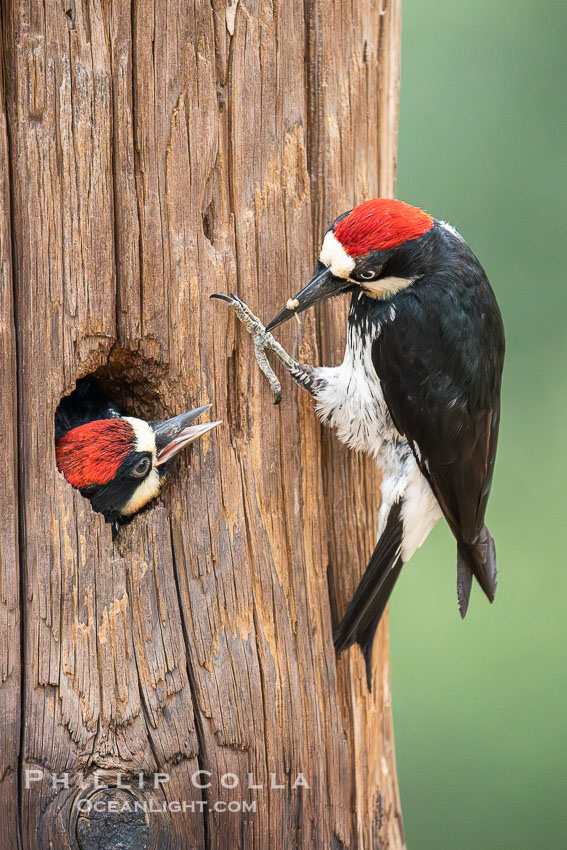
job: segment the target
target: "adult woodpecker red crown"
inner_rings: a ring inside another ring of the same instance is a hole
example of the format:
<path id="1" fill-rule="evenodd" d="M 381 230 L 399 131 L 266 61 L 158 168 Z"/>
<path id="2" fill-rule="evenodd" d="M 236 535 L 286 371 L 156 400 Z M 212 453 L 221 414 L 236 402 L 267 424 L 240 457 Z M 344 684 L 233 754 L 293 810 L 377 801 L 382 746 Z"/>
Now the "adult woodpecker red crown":
<path id="1" fill-rule="evenodd" d="M 386 198 L 365 201 L 337 218 L 326 233 L 313 276 L 266 327 L 236 296 L 218 296 L 228 301 L 255 339 L 255 351 L 272 350 L 297 382 L 313 395 L 321 420 L 335 428 L 340 439 L 354 449 L 373 455 L 382 470 L 381 505 L 378 520 L 378 542 L 364 575 L 334 635 L 337 652 L 358 642 L 365 657 L 369 685 L 371 680 L 371 656 L 374 633 L 404 562 L 408 561 L 443 514 L 457 541 L 457 586 L 460 614 L 466 614 L 473 576 L 491 602 L 495 594 L 497 575 L 494 542 L 484 522 L 495 459 L 499 421 L 501 377 L 504 353 L 504 333 L 498 305 L 483 268 L 462 237 L 452 226 L 411 205 Z M 334 295 L 352 293 L 345 357 L 340 367 L 314 367 L 295 362 L 269 332 L 295 314 Z M 281 394 L 279 382 L 272 376 L 272 386 Z M 269 374 L 265 358 L 258 363 Z"/>
<path id="2" fill-rule="evenodd" d="M 362 203 L 336 221 L 334 229 L 334 236 L 350 257 L 365 256 L 371 252 L 391 249 L 407 241 L 418 238 L 430 230 L 434 224 L 434 218 L 420 209 L 398 200 L 388 199 L 372 199 Z"/>

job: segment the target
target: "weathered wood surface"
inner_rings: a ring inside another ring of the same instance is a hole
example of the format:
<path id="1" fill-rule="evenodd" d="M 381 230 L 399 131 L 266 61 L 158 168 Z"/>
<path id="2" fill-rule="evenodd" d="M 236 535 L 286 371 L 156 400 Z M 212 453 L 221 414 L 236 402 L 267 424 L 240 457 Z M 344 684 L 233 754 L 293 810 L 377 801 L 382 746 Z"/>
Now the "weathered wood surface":
<path id="1" fill-rule="evenodd" d="M 392 741 L 386 625 L 382 625 L 375 649 L 375 692 L 366 692 L 362 659 L 355 649 L 336 662 L 332 644 L 332 612 L 342 612 L 372 549 L 380 478 L 370 464 L 350 454 L 320 428 L 311 401 L 285 379 L 282 406 L 271 406 L 269 389 L 255 365 L 248 338 L 209 293 L 234 290 L 268 319 L 309 275 L 325 224 L 363 197 L 393 194 L 395 160 L 400 16 L 398 0 L 291 0 L 280 3 L 257 0 L 1 0 L 4 82 L 0 118 L 0 226 L 1 434 L 0 645 L 2 737 L 0 751 L 1 846 L 21 849 L 165 848 L 399 848 L 403 846 Z M 59 475 L 54 460 L 53 421 L 56 404 L 79 377 L 94 370 L 132 414 L 167 415 L 210 401 L 225 424 L 182 459 L 158 503 L 133 522 L 113 545 L 109 527 Z M 338 302 L 281 329 L 280 340 L 307 362 L 333 362 L 342 357 L 346 304 Z M 140 816 L 80 815 L 82 798 L 148 801 L 258 801 L 256 814 L 190 811 Z M 94 789 L 95 770 L 112 785 L 116 773 L 147 776 L 146 787 L 130 792 Z M 210 770 L 210 788 L 195 788 L 190 780 L 197 770 Z M 220 777 L 235 773 L 240 787 L 225 790 Z M 169 783 L 150 788 L 155 771 L 169 774 Z M 290 789 L 296 775 L 303 774 L 310 788 Z M 51 773 L 71 777 L 53 788 Z M 260 789 L 247 789 L 249 772 Z"/>
<path id="2" fill-rule="evenodd" d="M 17 433 L 18 428 L 16 342 L 14 319 L 12 259 L 10 220 L 9 153 L 4 90 L 2 47 L 0 43 L 0 386 L 1 390 L 0 421 L 0 821 L 0 845 L 8 848 L 17 847 L 18 825 L 18 755 L 20 739 L 21 701 L 20 602 L 20 567 L 18 551 L 18 500 Z"/>

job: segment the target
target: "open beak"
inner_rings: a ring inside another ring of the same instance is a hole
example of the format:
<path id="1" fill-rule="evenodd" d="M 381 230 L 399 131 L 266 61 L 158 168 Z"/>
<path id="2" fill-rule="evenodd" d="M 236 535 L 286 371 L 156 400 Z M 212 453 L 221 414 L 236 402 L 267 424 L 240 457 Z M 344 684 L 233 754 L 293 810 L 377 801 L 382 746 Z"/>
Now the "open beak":
<path id="1" fill-rule="evenodd" d="M 311 306 L 322 301 L 348 287 L 351 283 L 346 279 L 340 278 L 332 274 L 329 268 L 319 262 L 312 277 L 305 287 L 293 298 L 288 301 L 286 307 L 280 311 L 272 321 L 267 325 L 266 330 L 270 331 L 293 316 L 302 312 Z"/>
<path id="2" fill-rule="evenodd" d="M 196 425 L 191 424 L 213 406 L 209 404 L 184 413 L 167 420 L 150 422 L 156 437 L 156 444 L 157 456 L 156 465 L 160 466 L 170 461 L 186 446 L 209 431 L 221 424 L 220 420 Z"/>

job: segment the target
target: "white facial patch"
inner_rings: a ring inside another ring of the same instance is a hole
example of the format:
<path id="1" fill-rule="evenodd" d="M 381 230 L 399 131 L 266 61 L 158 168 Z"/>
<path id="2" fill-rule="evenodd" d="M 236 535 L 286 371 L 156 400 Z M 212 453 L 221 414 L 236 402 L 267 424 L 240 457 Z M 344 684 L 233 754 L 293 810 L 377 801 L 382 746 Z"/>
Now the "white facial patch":
<path id="1" fill-rule="evenodd" d="M 319 258 L 322 263 L 328 267 L 333 275 L 337 277 L 347 279 L 355 267 L 355 260 L 349 256 L 341 244 L 336 238 L 333 232 L 329 230 L 324 238 Z"/>
<path id="2" fill-rule="evenodd" d="M 158 495 L 160 491 L 162 480 L 156 468 L 154 467 L 136 489 L 127 503 L 122 508 L 121 512 L 125 515 L 130 515 L 134 514 Z"/>
<path id="3" fill-rule="evenodd" d="M 132 417 L 123 417 L 132 426 L 135 436 L 135 443 L 134 450 L 137 452 L 148 452 L 152 454 L 154 461 L 156 456 L 156 444 L 155 435 L 149 424 L 143 420 Z"/>
<path id="4" fill-rule="evenodd" d="M 127 515 L 134 514 L 159 494 L 162 480 L 156 467 L 157 454 L 156 449 L 156 441 L 154 432 L 148 423 L 143 420 L 132 417 L 123 417 L 133 428 L 135 436 L 134 452 L 149 452 L 152 457 L 152 467 L 149 473 L 140 483 L 129 500 L 122 508 L 122 514 Z"/>
<path id="5" fill-rule="evenodd" d="M 417 278 L 405 278 L 392 276 L 371 281 L 360 281 L 359 285 L 363 287 L 367 296 L 380 299 L 387 298 L 407 288 L 414 283 Z"/>
<path id="6" fill-rule="evenodd" d="M 322 263 L 328 267 L 333 275 L 340 278 L 348 279 L 356 264 L 354 259 L 348 255 L 344 248 L 336 238 L 333 232 L 329 231 L 325 236 L 319 258 Z M 378 298 L 387 298 L 408 287 L 415 282 L 416 278 L 402 278 L 393 276 L 372 281 L 361 280 L 356 282 L 364 289 L 366 296 Z"/>

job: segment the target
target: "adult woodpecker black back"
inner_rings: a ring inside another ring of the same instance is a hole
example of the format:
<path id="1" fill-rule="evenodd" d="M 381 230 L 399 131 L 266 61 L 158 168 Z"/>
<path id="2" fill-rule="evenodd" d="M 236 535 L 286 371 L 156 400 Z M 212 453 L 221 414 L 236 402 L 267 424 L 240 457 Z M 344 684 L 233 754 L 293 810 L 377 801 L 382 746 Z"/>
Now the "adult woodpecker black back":
<path id="1" fill-rule="evenodd" d="M 146 421 L 138 418 L 123 416 L 117 407 L 105 395 L 94 379 L 86 378 L 79 381 L 75 390 L 60 402 L 55 418 L 56 458 L 58 467 L 68 482 L 91 501 L 93 509 L 103 514 L 106 520 L 112 524 L 113 539 L 120 528 L 157 496 L 174 459 L 183 448 L 218 425 L 218 421 L 194 425 L 195 421 L 213 406 L 206 405 L 166 420 Z"/>
<path id="2" fill-rule="evenodd" d="M 216 296 L 227 300 L 255 338 L 256 351 L 273 350 L 296 381 L 313 395 L 322 421 L 336 428 L 339 438 L 352 448 L 373 455 L 382 470 L 382 500 L 378 520 L 378 542 L 364 575 L 334 635 L 337 652 L 357 642 L 363 651 L 370 688 L 372 644 L 376 629 L 402 567 L 424 541 L 442 514 L 457 540 L 457 586 L 460 615 L 466 615 L 473 575 L 490 601 L 494 599 L 497 577 L 494 541 L 483 521 L 494 468 L 500 411 L 500 391 L 504 352 L 504 334 L 500 311 L 485 272 L 470 248 L 452 226 L 400 201 L 381 199 L 366 201 L 338 218 L 326 233 L 315 272 L 308 283 L 265 328 L 236 296 Z M 341 366 L 314 368 L 295 362 L 272 337 L 271 329 L 327 297 L 352 292 L 345 357 Z"/>

